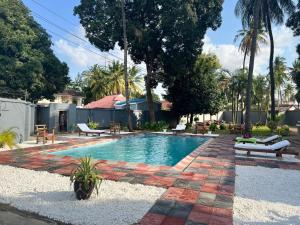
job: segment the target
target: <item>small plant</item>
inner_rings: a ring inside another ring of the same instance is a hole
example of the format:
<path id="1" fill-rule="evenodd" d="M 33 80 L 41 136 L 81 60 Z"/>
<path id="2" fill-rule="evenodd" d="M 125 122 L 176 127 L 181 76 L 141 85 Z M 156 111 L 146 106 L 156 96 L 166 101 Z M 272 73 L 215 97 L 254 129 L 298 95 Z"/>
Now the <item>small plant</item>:
<path id="1" fill-rule="evenodd" d="M 17 136 L 18 136 L 16 132 L 12 130 L 12 128 L 9 129 L 7 129 L 1 132 L 0 133 L 0 146 L 1 148 L 7 146 L 8 146 L 10 150 L 11 149 L 15 146 L 17 146 L 16 143 Z"/>
<path id="2" fill-rule="evenodd" d="M 221 129 L 219 130 L 226 130 L 227 127 L 226 126 L 223 122 L 222 125 L 221 123 L 219 128 Z"/>
<path id="3" fill-rule="evenodd" d="M 197 123 L 199 120 L 198 116 L 197 118 L 196 116 L 194 119 L 194 123 L 195 121 Z"/>
<path id="4" fill-rule="evenodd" d="M 268 121 L 268 124 L 267 125 L 269 129 L 273 132 L 276 131 L 278 124 L 278 122 L 276 121 Z"/>
<path id="5" fill-rule="evenodd" d="M 100 125 L 100 124 L 96 122 L 91 121 L 88 123 L 88 127 L 91 129 L 97 129 Z"/>
<path id="6" fill-rule="evenodd" d="M 142 126 L 142 129 L 152 131 L 163 131 L 163 130 L 168 128 L 169 127 L 168 123 L 167 123 L 164 121 L 159 121 L 155 123 L 151 123 L 147 122 Z"/>
<path id="7" fill-rule="evenodd" d="M 209 126 L 209 130 L 213 132 L 215 132 L 217 129 L 217 124 L 213 123 Z"/>
<path id="8" fill-rule="evenodd" d="M 79 200 L 83 199 L 84 200 L 90 198 L 91 195 L 95 187 L 97 194 L 102 181 L 102 179 L 97 170 L 96 167 L 97 164 L 93 164 L 90 157 L 86 157 L 81 159 L 80 160 L 80 164 L 76 169 L 72 171 L 70 178 L 71 184 L 74 183 L 74 191 L 76 194 L 76 198 Z"/>
<path id="9" fill-rule="evenodd" d="M 290 132 L 289 126 L 285 125 L 284 125 L 281 127 L 277 128 L 277 131 L 279 135 L 285 136 L 289 136 Z"/>

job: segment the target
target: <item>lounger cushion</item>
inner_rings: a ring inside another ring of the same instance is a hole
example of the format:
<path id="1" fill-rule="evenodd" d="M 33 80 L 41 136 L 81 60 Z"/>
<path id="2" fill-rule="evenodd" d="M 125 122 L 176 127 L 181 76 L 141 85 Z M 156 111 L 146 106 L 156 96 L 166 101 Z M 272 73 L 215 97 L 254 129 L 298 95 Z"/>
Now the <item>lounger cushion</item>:
<path id="1" fill-rule="evenodd" d="M 171 129 L 175 131 L 177 130 L 180 131 L 181 130 L 185 130 L 186 129 L 186 125 L 182 124 L 178 124 L 175 129 Z"/>
<path id="2" fill-rule="evenodd" d="M 280 150 L 281 149 L 289 146 L 290 144 L 290 142 L 286 140 L 275 143 L 276 144 L 266 146 L 265 145 L 255 144 L 245 143 L 247 144 L 237 143 L 235 144 L 234 148 L 240 149 L 251 150 L 249 151 L 253 150 L 272 151 Z"/>
<path id="3" fill-rule="evenodd" d="M 263 143 L 267 143 L 275 140 L 279 138 L 281 136 L 277 135 L 274 135 L 267 138 L 263 139 L 257 139 L 257 141 Z"/>
<path id="4" fill-rule="evenodd" d="M 105 130 L 97 130 L 91 129 L 84 123 L 80 123 L 82 124 L 77 124 L 77 125 L 82 132 L 91 133 L 105 133 Z"/>

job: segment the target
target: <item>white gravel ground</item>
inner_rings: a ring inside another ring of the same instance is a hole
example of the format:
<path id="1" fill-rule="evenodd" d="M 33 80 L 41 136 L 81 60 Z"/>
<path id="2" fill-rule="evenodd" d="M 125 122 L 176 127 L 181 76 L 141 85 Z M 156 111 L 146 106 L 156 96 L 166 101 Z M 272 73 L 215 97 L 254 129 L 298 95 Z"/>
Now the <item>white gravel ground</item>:
<path id="1" fill-rule="evenodd" d="M 79 201 L 75 199 L 75 195 L 70 184 L 69 178 L 57 174 L 53 174 L 46 172 L 40 172 L 7 166 L 0 166 L 0 202 L 7 203 L 17 208 L 22 210 L 34 212 L 47 217 L 68 223 L 84 225 L 114 225 L 128 225 L 138 222 L 151 207 L 155 201 L 164 193 L 165 189 L 137 184 L 137 185 L 121 182 L 103 181 L 100 190 L 99 195 L 93 194 L 90 200 L 84 201 Z"/>
<path id="2" fill-rule="evenodd" d="M 237 174 L 235 186 L 234 211 L 234 225 L 300 225 L 300 171 L 293 170 L 273 169 L 261 167 L 236 166 L 236 174 Z"/>

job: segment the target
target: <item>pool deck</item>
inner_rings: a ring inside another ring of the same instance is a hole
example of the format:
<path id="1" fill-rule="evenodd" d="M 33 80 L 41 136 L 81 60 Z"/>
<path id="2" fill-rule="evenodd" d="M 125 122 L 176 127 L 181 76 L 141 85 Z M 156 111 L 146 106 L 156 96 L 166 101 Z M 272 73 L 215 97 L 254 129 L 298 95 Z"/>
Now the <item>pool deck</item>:
<path id="1" fill-rule="evenodd" d="M 233 203 L 235 180 L 235 165 L 261 166 L 273 168 L 300 170 L 300 162 L 290 162 L 258 158 L 236 157 L 233 147 L 233 143 L 234 136 L 227 135 L 216 138 L 210 140 L 186 157 L 174 167 L 166 166 L 152 166 L 141 163 L 114 162 L 105 160 L 97 160 L 101 163 L 97 167 L 102 174 L 103 178 L 111 180 L 143 184 L 167 188 L 167 190 L 143 218 L 138 225 L 220 225 L 224 224 L 228 225 L 233 224 Z M 105 137 L 98 139 L 70 139 L 64 143 L 4 152 L 0 152 L 0 164 L 7 165 L 35 170 L 40 170 L 65 175 L 69 175 L 72 170 L 79 164 L 78 160 L 67 156 L 61 157 L 48 154 L 48 152 L 67 149 L 67 148 L 95 143 L 104 142 L 111 139 L 111 137 Z"/>

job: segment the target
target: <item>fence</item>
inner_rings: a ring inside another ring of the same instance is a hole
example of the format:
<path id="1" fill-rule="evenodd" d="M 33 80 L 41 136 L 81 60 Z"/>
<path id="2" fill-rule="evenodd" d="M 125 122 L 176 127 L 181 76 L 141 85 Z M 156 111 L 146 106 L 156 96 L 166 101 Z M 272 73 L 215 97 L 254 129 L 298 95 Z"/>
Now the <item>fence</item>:
<path id="1" fill-rule="evenodd" d="M 267 113 L 265 112 L 258 112 L 254 111 L 250 113 L 250 115 L 251 123 L 255 124 L 256 123 L 261 123 L 265 124 L 267 120 Z M 222 117 L 221 116 L 222 120 L 223 120 L 228 123 L 231 122 L 232 122 L 232 111 L 224 111 Z M 237 113 L 237 122 L 240 123 L 241 121 L 241 116 L 242 114 L 239 110 Z M 244 121 L 245 119 L 245 112 L 243 115 Z"/>
<path id="2" fill-rule="evenodd" d="M 6 129 L 13 128 L 13 130 L 17 132 L 18 136 L 18 141 L 22 141 L 27 140 L 34 131 L 35 115 L 35 105 L 31 103 L 19 100 L 10 99 L 4 98 L 0 98 L 0 131 L 2 131 Z"/>
<path id="3" fill-rule="evenodd" d="M 126 126 L 128 122 L 128 117 L 127 112 L 126 110 L 104 109 L 83 109 L 77 108 L 76 115 L 76 123 L 86 123 L 90 120 L 95 121 L 93 122 L 98 122 L 102 128 L 106 128 L 110 126 L 109 125 L 110 121 L 114 121 L 119 123 L 124 126 Z M 135 129 L 139 124 L 143 124 L 147 121 L 149 121 L 149 113 L 148 111 L 136 110 L 131 111 L 132 124 Z M 170 112 L 164 111 L 159 111 L 155 112 L 155 114 L 157 121 L 162 120 L 172 123 L 172 117 L 170 116 Z"/>
<path id="4" fill-rule="evenodd" d="M 284 120 L 285 124 L 286 124 L 290 126 L 294 126 L 296 125 L 299 120 L 300 122 L 300 110 L 295 110 L 293 111 L 286 111 L 285 114 L 285 122 Z"/>

